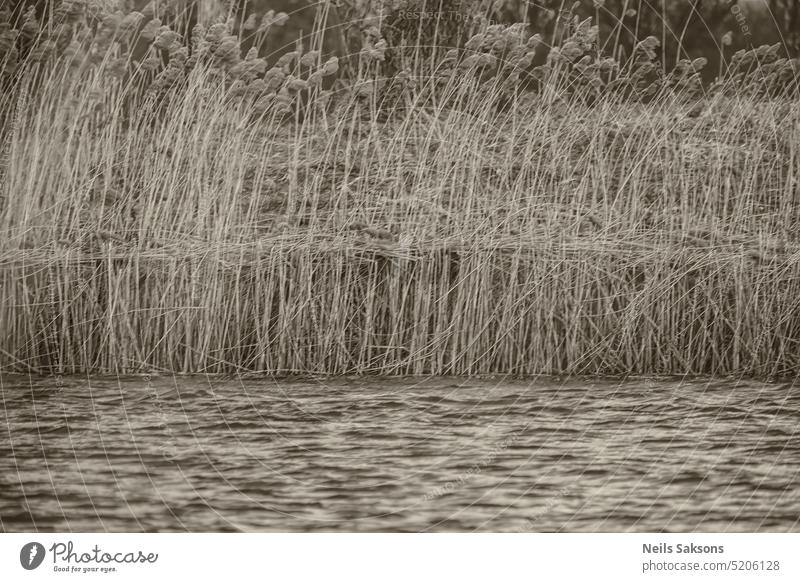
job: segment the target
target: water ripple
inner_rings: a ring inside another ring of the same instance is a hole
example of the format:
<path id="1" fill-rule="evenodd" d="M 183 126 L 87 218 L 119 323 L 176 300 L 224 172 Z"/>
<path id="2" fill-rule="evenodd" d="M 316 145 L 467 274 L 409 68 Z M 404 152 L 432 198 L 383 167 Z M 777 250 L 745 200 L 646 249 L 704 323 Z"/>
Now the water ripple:
<path id="1" fill-rule="evenodd" d="M 0 452 L 0 529 L 6 531 L 590 531 L 797 531 L 800 502 L 800 394 L 796 385 L 729 381 L 615 381 L 399 379 L 359 379 L 295 382 L 177 378 L 66 379 L 57 389 L 52 378 L 0 377 L 2 416 Z"/>

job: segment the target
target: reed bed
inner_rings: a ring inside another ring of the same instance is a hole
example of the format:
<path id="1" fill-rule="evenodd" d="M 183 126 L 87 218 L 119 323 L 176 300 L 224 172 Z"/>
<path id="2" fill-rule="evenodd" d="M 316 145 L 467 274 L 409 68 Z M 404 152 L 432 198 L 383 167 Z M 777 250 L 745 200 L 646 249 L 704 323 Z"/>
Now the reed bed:
<path id="1" fill-rule="evenodd" d="M 267 92 L 270 74 L 251 54 L 234 74 L 212 59 L 184 67 L 186 56 L 176 44 L 160 72 L 119 73 L 112 51 L 89 67 L 61 55 L 18 72 L 2 104 L 3 154 L 0 170 L 0 367 L 41 373 L 134 372 L 384 374 L 741 374 L 765 377 L 795 375 L 800 369 L 800 110 L 791 91 L 762 92 L 735 75 L 699 90 L 691 74 L 614 90 L 608 76 L 600 90 L 577 73 L 582 57 L 553 56 L 530 88 L 521 74 L 510 83 L 493 61 L 459 53 L 454 63 L 383 76 L 379 55 L 361 55 L 355 76 L 326 89 L 307 80 L 337 68 L 320 57 L 282 64 L 285 77 Z M 748 74 L 772 75 L 757 63 Z"/>

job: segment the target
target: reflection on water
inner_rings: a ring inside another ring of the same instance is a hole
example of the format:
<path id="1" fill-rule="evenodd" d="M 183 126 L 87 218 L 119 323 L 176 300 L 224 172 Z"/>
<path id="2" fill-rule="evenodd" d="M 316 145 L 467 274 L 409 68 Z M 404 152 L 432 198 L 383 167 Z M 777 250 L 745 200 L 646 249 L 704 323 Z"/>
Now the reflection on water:
<path id="1" fill-rule="evenodd" d="M 0 376 L 0 528 L 4 531 L 333 531 L 797 531 L 800 505 L 800 396 L 797 385 L 726 381 L 598 381 L 558 380 L 350 379 L 295 382 L 206 378 L 44 379 Z"/>

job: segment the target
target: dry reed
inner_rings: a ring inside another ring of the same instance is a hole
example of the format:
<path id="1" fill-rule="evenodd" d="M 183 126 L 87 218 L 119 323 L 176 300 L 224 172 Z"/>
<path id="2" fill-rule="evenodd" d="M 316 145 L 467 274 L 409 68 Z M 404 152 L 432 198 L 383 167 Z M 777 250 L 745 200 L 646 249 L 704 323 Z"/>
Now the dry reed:
<path id="1" fill-rule="evenodd" d="M 378 60 L 366 60 L 353 83 L 332 93 L 311 88 L 302 108 L 264 103 L 243 84 L 223 82 L 214 66 L 201 64 L 152 90 L 132 93 L 125 84 L 153 82 L 107 74 L 106 66 L 31 68 L 0 101 L 4 116 L 0 225 L 0 366 L 44 373 L 111 372 L 460 374 L 704 374 L 791 375 L 800 370 L 800 246 L 797 235 L 800 189 L 800 111 L 788 97 L 743 91 L 724 85 L 690 103 L 674 88 L 634 100 L 599 91 L 590 101 L 574 97 L 575 76 L 551 76 L 532 94 L 509 86 L 500 75 L 484 75 L 489 58 L 431 73 L 381 79 Z"/>

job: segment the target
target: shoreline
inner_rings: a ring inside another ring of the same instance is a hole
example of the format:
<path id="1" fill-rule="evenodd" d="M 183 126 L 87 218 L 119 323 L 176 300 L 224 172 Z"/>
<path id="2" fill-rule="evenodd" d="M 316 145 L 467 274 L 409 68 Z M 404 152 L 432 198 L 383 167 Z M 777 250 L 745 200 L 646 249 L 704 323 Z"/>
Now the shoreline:
<path id="1" fill-rule="evenodd" d="M 174 373 L 283 375 L 288 370 L 322 375 L 479 376 L 488 374 L 623 377 L 629 375 L 787 377 L 797 375 L 800 357 L 793 348 L 793 315 L 781 307 L 794 305 L 791 283 L 800 280 L 800 252 L 790 245 L 761 263 L 745 250 L 723 255 L 717 248 L 663 247 L 657 251 L 620 253 L 584 248 L 571 253 L 556 245 L 547 251 L 431 251 L 414 256 L 367 250 L 351 254 L 342 249 L 272 248 L 250 261 L 239 244 L 238 263 L 228 253 L 151 257 L 115 252 L 111 243 L 85 263 L 67 252 L 3 269 L 3 285 L 26 309 L 8 330 L 39 335 L 38 343 L 22 343 L 0 355 L 4 370 L 24 361 L 32 370 L 122 374 L 148 368 Z M 732 324 L 737 318 L 748 322 L 749 329 L 737 333 Z M 29 325 L 48 321 L 44 335 Z"/>

